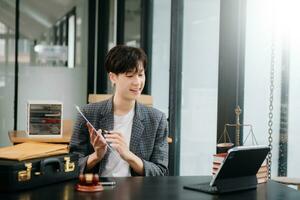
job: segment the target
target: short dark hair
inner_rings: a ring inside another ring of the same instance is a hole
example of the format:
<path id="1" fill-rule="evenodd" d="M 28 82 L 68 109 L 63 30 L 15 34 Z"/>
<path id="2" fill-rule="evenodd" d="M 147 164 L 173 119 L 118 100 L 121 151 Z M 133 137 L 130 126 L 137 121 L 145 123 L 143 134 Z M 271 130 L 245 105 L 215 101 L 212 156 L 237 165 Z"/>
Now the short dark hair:
<path id="1" fill-rule="evenodd" d="M 137 72 L 139 66 L 138 62 L 142 62 L 144 70 L 146 71 L 147 59 L 147 57 L 144 51 L 140 48 L 133 47 L 122 45 L 117 45 L 110 50 L 106 56 L 105 61 L 105 66 L 107 73 L 111 72 L 117 74 L 129 72 Z"/>

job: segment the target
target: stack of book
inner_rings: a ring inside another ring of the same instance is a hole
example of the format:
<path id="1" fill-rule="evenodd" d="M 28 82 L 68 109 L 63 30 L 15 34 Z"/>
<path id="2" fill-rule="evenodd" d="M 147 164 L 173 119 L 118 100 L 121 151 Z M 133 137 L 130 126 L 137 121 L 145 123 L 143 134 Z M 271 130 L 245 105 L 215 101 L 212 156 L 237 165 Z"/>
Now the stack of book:
<path id="1" fill-rule="evenodd" d="M 223 161 L 227 155 L 227 153 L 217 153 L 219 154 L 214 154 L 213 157 L 213 163 L 212 174 L 215 175 L 219 169 Z"/>
<path id="2" fill-rule="evenodd" d="M 266 160 L 265 160 L 258 171 L 257 176 L 256 174 L 257 178 L 257 182 L 259 183 L 263 183 L 267 182 L 268 178 L 268 168 Z"/>
<path id="3" fill-rule="evenodd" d="M 228 153 L 218 153 L 213 155 L 213 160 L 212 175 L 215 175 L 219 169 L 224 159 L 226 158 L 227 154 Z M 261 166 L 256 176 L 257 176 L 257 182 L 259 183 L 263 183 L 267 182 L 268 178 L 268 168 L 265 160 Z"/>

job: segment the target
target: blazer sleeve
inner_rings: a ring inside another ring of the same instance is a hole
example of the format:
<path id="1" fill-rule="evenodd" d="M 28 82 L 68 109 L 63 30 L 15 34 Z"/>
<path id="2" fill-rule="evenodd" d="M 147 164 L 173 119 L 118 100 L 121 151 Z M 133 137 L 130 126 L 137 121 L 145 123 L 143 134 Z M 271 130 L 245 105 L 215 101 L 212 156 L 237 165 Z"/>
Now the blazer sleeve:
<path id="1" fill-rule="evenodd" d="M 73 132 L 70 143 L 70 152 L 73 153 L 77 154 L 79 158 L 78 163 L 80 169 L 80 173 L 85 173 L 90 171 L 86 171 L 86 165 L 88 157 L 94 150 L 91 148 L 89 135 L 85 120 L 83 118 L 79 113 L 77 116 L 76 123 L 75 121 Z M 95 166 L 92 170 L 91 172 L 95 172 L 98 173 L 98 166 Z M 84 112 L 84 108 L 82 108 L 83 113 Z"/>
<path id="2" fill-rule="evenodd" d="M 162 113 L 157 130 L 155 141 L 152 154 L 149 161 L 142 159 L 144 166 L 144 172 L 145 176 L 164 176 L 168 175 L 168 153 L 169 149 L 167 140 L 168 134 L 168 124 L 165 115 Z"/>

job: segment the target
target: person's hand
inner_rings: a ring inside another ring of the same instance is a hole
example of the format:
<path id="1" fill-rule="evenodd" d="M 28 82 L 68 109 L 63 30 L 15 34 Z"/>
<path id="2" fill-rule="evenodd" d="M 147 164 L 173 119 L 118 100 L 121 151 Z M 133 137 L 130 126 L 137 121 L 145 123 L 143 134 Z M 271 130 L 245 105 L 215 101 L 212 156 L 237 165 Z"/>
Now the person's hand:
<path id="1" fill-rule="evenodd" d="M 85 124 L 87 125 L 90 136 L 90 142 L 92 145 L 94 149 L 97 160 L 102 160 L 107 150 L 107 144 L 104 137 L 103 138 L 101 130 L 98 130 L 98 132 L 95 131 L 89 123 Z"/>
<path id="2" fill-rule="evenodd" d="M 106 141 L 111 144 L 109 145 L 114 148 L 120 155 L 123 160 L 128 161 L 128 159 L 132 156 L 132 152 L 130 151 L 128 146 L 125 141 L 125 139 L 121 133 L 113 131 L 110 131 L 109 134 L 105 134 Z"/>

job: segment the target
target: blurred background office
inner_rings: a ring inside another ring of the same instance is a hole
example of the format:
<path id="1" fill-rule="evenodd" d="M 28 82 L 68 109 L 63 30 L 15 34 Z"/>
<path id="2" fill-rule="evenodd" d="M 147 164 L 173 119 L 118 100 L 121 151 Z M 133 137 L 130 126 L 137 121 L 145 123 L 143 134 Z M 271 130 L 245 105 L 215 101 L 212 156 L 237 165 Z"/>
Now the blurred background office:
<path id="1" fill-rule="evenodd" d="M 300 3 L 296 0 L 134 0 L 0 0 L 0 146 L 10 145 L 7 133 L 11 130 L 26 130 L 27 111 L 25 106 L 29 100 L 57 100 L 63 102 L 63 119 L 75 119 L 76 111 L 73 104 L 82 105 L 87 103 L 88 94 L 103 94 L 112 92 L 103 64 L 105 55 L 110 48 L 117 44 L 124 44 L 143 48 L 148 56 L 147 80 L 144 93 L 154 96 L 154 106 L 168 115 L 170 135 L 173 141 L 170 145 L 170 175 L 211 175 L 212 156 L 216 151 L 216 145 L 223 132 L 224 123 L 236 123 L 235 107 L 241 106 L 240 123 L 253 125 L 253 132 L 259 144 L 272 145 L 271 159 L 272 175 L 295 176 L 299 177 L 300 173 L 297 167 L 300 162 L 298 157 L 300 137 L 298 123 L 300 112 L 300 89 L 300 29 L 298 24 Z M 240 137 L 236 139 L 235 130 L 228 130 L 231 141 L 242 144 L 250 131 L 248 126 L 240 128 Z"/>

